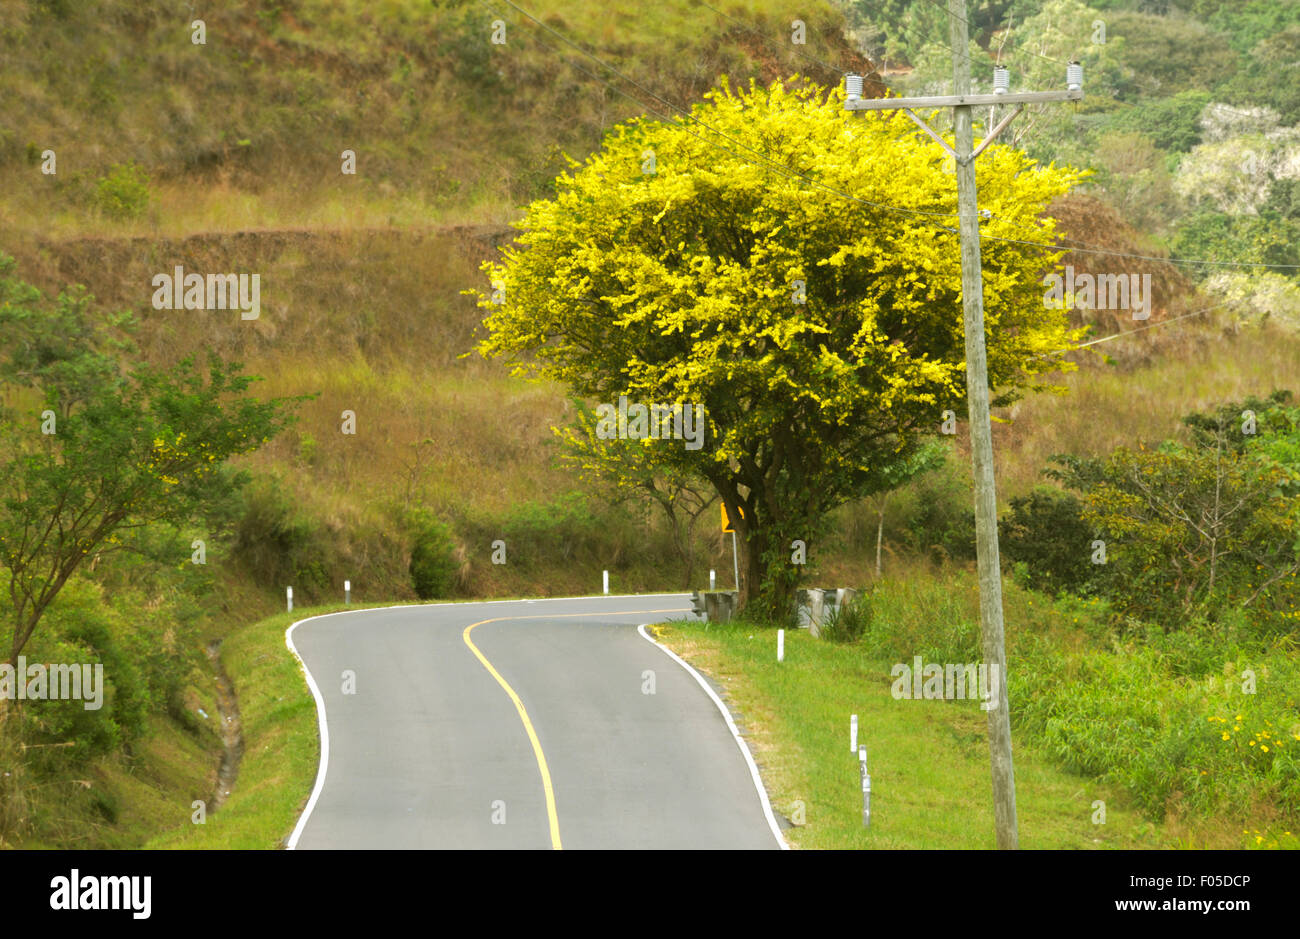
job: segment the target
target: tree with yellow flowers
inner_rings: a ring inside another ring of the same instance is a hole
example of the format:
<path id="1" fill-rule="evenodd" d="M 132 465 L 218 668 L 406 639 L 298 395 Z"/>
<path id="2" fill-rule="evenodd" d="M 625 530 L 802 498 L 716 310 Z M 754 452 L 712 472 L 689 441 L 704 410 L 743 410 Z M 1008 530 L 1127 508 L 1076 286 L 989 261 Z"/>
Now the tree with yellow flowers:
<path id="1" fill-rule="evenodd" d="M 786 620 L 800 575 L 790 543 L 817 538 L 828 512 L 840 504 L 891 488 L 925 465 L 944 410 L 965 413 L 965 374 L 955 182 L 942 149 L 901 115 L 845 113 L 841 93 L 795 79 L 736 91 L 724 80 L 678 124 L 638 118 L 611 129 L 601 149 L 556 179 L 556 194 L 528 205 L 517 240 L 484 266 L 490 288 L 476 292 L 485 314 L 481 354 L 511 360 L 516 374 L 560 381 L 579 397 L 605 403 L 702 405 L 708 418 L 704 446 L 693 450 L 671 436 L 641 437 L 639 473 L 689 474 L 707 481 L 741 526 L 741 602 L 757 619 Z M 1069 347 L 1077 338 L 1062 312 L 1044 304 L 1042 280 L 1061 255 L 1028 245 L 986 240 L 983 254 L 989 378 L 995 406 L 1013 402 L 1061 364 L 1045 353 Z M 980 164 L 980 204 L 991 211 L 984 234 L 1051 243 L 1055 226 L 1041 211 L 1081 177 L 1076 171 L 1036 164 L 1019 151 L 994 145 Z M 591 460 L 591 469 L 629 464 Z M 590 421 L 575 431 L 595 439 Z"/>

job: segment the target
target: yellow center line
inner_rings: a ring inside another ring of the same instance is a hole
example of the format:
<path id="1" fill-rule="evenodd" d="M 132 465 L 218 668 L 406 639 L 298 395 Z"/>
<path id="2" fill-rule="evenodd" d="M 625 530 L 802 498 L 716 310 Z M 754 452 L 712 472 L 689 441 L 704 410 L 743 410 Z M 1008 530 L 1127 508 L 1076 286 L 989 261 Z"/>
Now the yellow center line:
<path id="1" fill-rule="evenodd" d="M 557 619 L 586 616 L 638 615 L 689 611 L 682 608 L 670 609 L 630 611 L 608 611 L 585 613 L 559 613 L 503 617 L 482 620 L 466 627 L 462 634 L 464 642 L 475 656 L 506 692 L 514 704 L 529 738 L 536 758 L 542 779 L 548 816 L 552 848 L 559 851 L 562 847 L 553 787 L 546 759 L 538 737 L 523 702 L 509 684 L 475 645 L 470 637 L 471 631 L 478 626 L 494 622 L 536 618 Z"/>

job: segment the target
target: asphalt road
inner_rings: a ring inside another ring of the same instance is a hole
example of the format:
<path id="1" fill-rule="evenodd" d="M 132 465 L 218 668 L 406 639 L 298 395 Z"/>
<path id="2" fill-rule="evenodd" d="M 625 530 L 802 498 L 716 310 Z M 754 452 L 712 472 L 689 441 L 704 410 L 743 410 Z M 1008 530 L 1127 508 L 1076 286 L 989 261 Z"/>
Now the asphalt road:
<path id="1" fill-rule="evenodd" d="M 691 615 L 689 595 L 659 595 L 418 606 L 352 612 L 308 619 L 295 626 L 290 637 L 316 687 L 327 753 L 311 799 L 289 844 L 298 848 L 601 849 L 774 849 L 781 844 L 747 758 L 718 705 L 689 671 L 637 631 L 636 625 Z"/>

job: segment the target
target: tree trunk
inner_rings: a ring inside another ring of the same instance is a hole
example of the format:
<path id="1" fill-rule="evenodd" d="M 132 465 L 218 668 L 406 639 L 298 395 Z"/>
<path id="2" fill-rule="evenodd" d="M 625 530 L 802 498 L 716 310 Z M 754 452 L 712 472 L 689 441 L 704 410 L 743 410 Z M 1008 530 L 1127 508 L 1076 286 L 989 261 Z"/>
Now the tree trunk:
<path id="1" fill-rule="evenodd" d="M 740 608 L 756 620 L 783 626 L 794 616 L 795 596 L 799 577 L 796 569 L 782 550 L 781 535 L 773 529 L 765 528 L 747 531 L 739 540 L 741 585 L 740 592 Z M 770 555 L 770 562 L 765 562 L 764 554 Z"/>

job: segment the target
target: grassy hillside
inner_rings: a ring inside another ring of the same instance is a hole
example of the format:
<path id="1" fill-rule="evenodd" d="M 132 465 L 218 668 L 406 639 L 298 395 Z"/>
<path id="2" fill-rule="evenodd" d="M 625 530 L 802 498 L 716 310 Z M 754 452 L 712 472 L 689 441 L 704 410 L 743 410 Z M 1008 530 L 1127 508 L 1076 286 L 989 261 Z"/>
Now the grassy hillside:
<path id="1" fill-rule="evenodd" d="M 838 75 L 814 61 L 822 58 L 844 70 L 868 65 L 841 37 L 840 16 L 826 0 L 807 4 L 800 13 L 809 30 L 803 57 L 749 30 L 785 21 L 788 10 L 772 0 L 727 6 L 746 17 L 739 25 L 701 5 L 535 2 L 520 5 L 553 34 L 505 3 L 492 0 L 403 0 L 377 5 L 360 0 L 225 4 L 205 14 L 206 44 L 195 46 L 186 9 L 158 0 L 122 4 L 102 0 L 7 3 L 0 11 L 0 36 L 8 61 L 0 91 L 0 226 L 74 235 L 104 230 L 176 233 L 298 227 L 336 228 L 502 222 L 545 187 L 563 165 L 561 151 L 582 155 L 598 146 L 603 129 L 648 107 L 669 109 L 637 85 L 678 106 L 689 106 L 723 74 L 764 79 L 795 69 L 832 84 Z M 136 163 L 149 174 L 151 199 L 135 218 L 114 218 L 95 187 L 114 165 Z M 553 33 L 585 41 L 625 77 L 601 69 Z M 58 175 L 42 177 L 34 165 L 47 147 L 57 153 Z M 342 176 L 340 154 L 348 148 L 357 154 L 357 175 Z M 504 42 L 492 42 L 497 20 L 505 23 Z"/>

